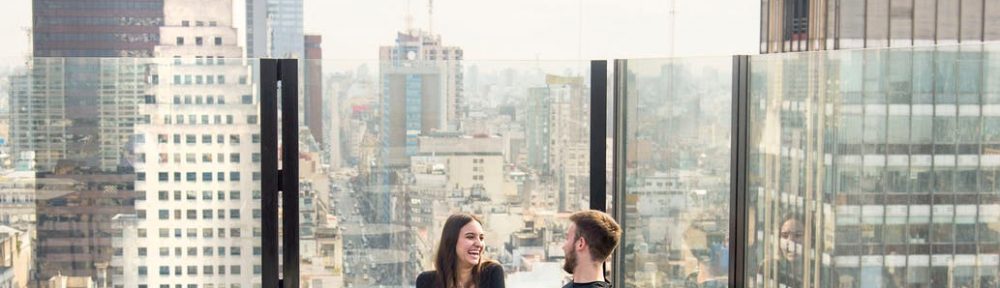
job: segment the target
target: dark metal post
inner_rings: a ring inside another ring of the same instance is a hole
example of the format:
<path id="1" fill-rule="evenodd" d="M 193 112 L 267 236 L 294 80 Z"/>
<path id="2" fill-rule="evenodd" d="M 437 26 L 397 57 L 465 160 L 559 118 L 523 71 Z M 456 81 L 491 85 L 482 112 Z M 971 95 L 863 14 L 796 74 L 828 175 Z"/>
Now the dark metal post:
<path id="1" fill-rule="evenodd" d="M 746 271 L 746 246 L 748 234 L 747 199 L 748 176 L 749 114 L 749 81 L 750 77 L 749 62 L 749 55 L 733 56 L 732 109 L 731 161 L 730 206 L 730 236 L 729 242 L 730 252 L 729 275 L 729 287 L 745 287 Z"/>
<path id="2" fill-rule="evenodd" d="M 607 109 L 607 60 L 601 60 L 591 61 L 590 110 L 590 129 L 590 209 L 607 212 L 606 201 L 607 197 L 606 190 L 607 179 L 606 167 Z"/>
<path id="3" fill-rule="evenodd" d="M 278 257 L 279 253 L 278 236 L 278 205 L 279 175 L 277 157 L 278 151 L 277 132 L 278 128 L 277 121 L 277 61 L 272 59 L 261 59 L 259 65 L 260 81 L 260 92 L 261 156 L 261 176 L 262 240 L 262 287 L 269 288 L 278 288 Z"/>
<path id="4" fill-rule="evenodd" d="M 627 60 L 615 60 L 613 77 L 614 81 L 613 132 L 613 186 L 613 215 L 622 227 L 626 227 L 626 216 L 624 212 L 625 203 L 626 152 L 627 120 L 627 90 L 628 79 Z M 625 264 L 624 256 L 621 252 L 623 247 L 619 246 L 613 256 L 612 281 L 613 287 L 624 287 L 623 268 Z M 626 238 L 626 229 L 622 228 L 622 244 Z"/>
<path id="5" fill-rule="evenodd" d="M 298 77 L 297 59 L 283 59 L 279 61 L 278 73 L 281 84 L 282 136 L 282 166 L 281 179 L 282 187 L 282 220 L 283 267 L 282 288 L 299 288 L 299 207 L 298 132 Z"/>

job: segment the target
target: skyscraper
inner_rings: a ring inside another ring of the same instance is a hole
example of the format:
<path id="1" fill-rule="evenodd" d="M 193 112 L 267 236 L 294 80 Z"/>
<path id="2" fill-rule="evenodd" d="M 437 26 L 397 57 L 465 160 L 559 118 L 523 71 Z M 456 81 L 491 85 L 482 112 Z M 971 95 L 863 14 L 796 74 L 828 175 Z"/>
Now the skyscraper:
<path id="1" fill-rule="evenodd" d="M 32 0 L 33 16 L 33 57 L 150 57 L 153 53 L 153 48 L 159 41 L 159 27 L 163 22 L 163 0 L 85 0 L 73 1 L 51 0 Z"/>
<path id="2" fill-rule="evenodd" d="M 322 146 L 326 140 L 323 136 L 324 129 L 323 128 L 323 72 L 322 68 L 323 64 L 322 59 L 322 39 L 321 35 L 306 35 L 304 39 L 305 45 L 305 56 L 302 65 L 304 72 L 304 105 L 300 106 L 304 112 L 305 125 L 306 125 L 316 141 Z"/>
<path id="3" fill-rule="evenodd" d="M 166 0 L 164 4 L 165 26 L 161 27 L 162 42 L 156 46 L 156 56 L 174 61 L 154 66 L 150 73 L 161 80 L 147 92 L 153 98 L 139 106 L 139 113 L 150 120 L 136 125 L 136 143 L 135 188 L 139 196 L 135 215 L 119 215 L 115 224 L 121 229 L 113 241 L 117 253 L 112 262 L 112 281 L 116 287 L 132 287 L 212 283 L 218 287 L 253 287 L 260 284 L 259 207 L 260 154 L 256 98 L 247 78 L 252 67 L 240 59 L 243 51 L 237 44 L 237 31 L 232 25 L 232 0 Z"/>
<path id="4" fill-rule="evenodd" d="M 1000 39 L 1000 6 L 993 1 L 762 1 L 762 53 L 853 48 L 890 48 L 815 54 L 780 55 L 788 58 L 757 61 L 753 70 L 759 76 L 751 86 L 751 132 L 751 171 L 774 176 L 751 178 L 751 225 L 760 242 L 751 248 L 750 267 L 758 272 L 757 283 L 795 287 L 880 285 L 888 287 L 996 286 L 1000 249 L 996 217 L 998 178 L 995 156 L 997 128 L 996 98 L 987 80 L 993 72 L 987 63 L 995 54 L 995 47 L 975 43 Z M 791 231 L 800 235 L 795 244 L 806 260 L 792 268 L 768 260 L 770 247 L 789 238 L 768 236 Z M 927 48 L 905 48 L 938 44 Z"/>
<path id="5" fill-rule="evenodd" d="M 861 48 L 924 46 L 938 44 L 951 44 L 1000 40 L 1000 3 L 988 0 L 937 1 L 931 0 L 898 1 L 882 0 L 868 1 L 864 0 L 761 0 L 760 52 L 764 53 Z"/>
<path id="6" fill-rule="evenodd" d="M 63 86 L 60 92 L 48 95 L 61 102 L 61 107 L 50 106 L 45 108 L 61 115 L 46 124 L 28 124 L 23 130 L 49 129 L 32 125 L 53 125 L 62 129 L 61 134 L 47 139 L 62 143 L 60 149 L 46 149 L 35 154 L 41 162 L 40 171 L 51 171 L 53 161 L 64 159 L 47 157 L 64 157 L 104 171 L 128 170 L 122 162 L 121 152 L 118 148 L 126 145 L 126 138 L 134 121 L 132 111 L 143 87 L 129 87 L 143 84 L 143 67 L 135 67 L 135 63 L 123 63 L 115 60 L 103 61 L 97 57 L 149 57 L 153 55 L 153 48 L 159 41 L 159 27 L 163 22 L 163 0 L 117 0 L 107 1 L 89 0 L 77 1 L 33 0 L 33 57 L 69 57 L 52 59 L 34 60 L 45 62 L 45 66 L 58 65 L 59 72 L 46 67 L 45 76 L 32 72 L 36 76 L 53 79 L 54 83 Z"/>
<path id="7" fill-rule="evenodd" d="M 247 57 L 254 58 L 263 58 L 267 57 L 278 58 L 294 58 L 303 59 L 305 55 L 305 49 L 303 23 L 303 0 L 246 0 L 247 26 L 246 36 L 247 42 Z"/>
<path id="8" fill-rule="evenodd" d="M 383 46 L 380 50 L 380 62 L 382 90 L 381 108 L 382 118 L 382 152 L 387 166 L 404 166 L 409 164 L 408 157 L 417 153 L 417 136 L 437 131 L 459 131 L 459 118 L 463 110 L 461 61 L 463 57 L 461 48 L 441 46 L 440 36 L 417 30 L 398 33 L 395 46 Z"/>

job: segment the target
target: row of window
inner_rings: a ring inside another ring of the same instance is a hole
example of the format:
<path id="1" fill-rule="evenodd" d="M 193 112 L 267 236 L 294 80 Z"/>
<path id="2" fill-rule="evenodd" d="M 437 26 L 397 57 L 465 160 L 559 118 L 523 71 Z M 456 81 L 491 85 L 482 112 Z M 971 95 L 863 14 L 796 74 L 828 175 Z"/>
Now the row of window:
<path id="1" fill-rule="evenodd" d="M 173 193 L 173 200 L 177 201 L 184 200 L 197 200 L 197 191 L 183 191 L 175 190 Z M 158 200 L 162 201 L 166 201 L 170 200 L 170 191 L 158 191 Z M 229 200 L 240 200 L 242 197 L 240 191 L 229 191 Z M 202 200 L 213 200 L 213 192 L 211 191 L 202 191 Z M 226 200 L 226 191 L 218 191 L 214 195 L 217 195 L 217 200 Z M 255 190 L 251 193 L 253 194 L 253 199 L 256 200 L 260 198 L 260 190 Z M 143 194 L 146 192 L 140 191 L 139 194 Z"/>
<path id="2" fill-rule="evenodd" d="M 180 95 L 174 95 L 172 104 L 199 104 L 197 105 L 206 104 L 217 104 L 222 105 L 226 104 L 224 95 L 220 95 L 216 96 L 210 95 L 205 96 L 201 95 L 184 95 L 183 97 Z M 218 101 L 215 100 L 218 99 Z"/>
<path id="3" fill-rule="evenodd" d="M 191 21 L 187 20 L 182 20 L 181 22 L 181 26 L 186 27 L 190 27 L 191 25 Z M 206 22 L 204 21 L 196 21 L 194 22 L 196 27 L 201 27 L 205 26 Z M 209 27 L 216 27 L 217 25 L 217 21 L 208 21 L 207 23 Z"/>
<path id="4" fill-rule="evenodd" d="M 200 163 L 208 164 L 209 163 L 226 163 L 225 153 L 218 153 L 214 154 L 210 153 L 202 153 Z M 196 153 L 187 153 L 183 155 L 186 156 L 182 159 L 180 153 L 174 153 L 173 155 L 174 163 L 186 163 L 195 164 L 199 163 L 198 158 Z M 229 163 L 241 163 L 241 158 L 240 153 L 229 153 Z M 167 153 L 158 153 L 158 163 L 170 163 L 170 155 Z M 137 153 L 137 163 L 146 163 L 146 153 Z M 253 159 L 253 163 L 259 163 L 260 159 L 258 155 L 260 153 L 252 153 L 256 156 Z M 218 157 L 213 157 L 214 155 Z"/>
<path id="5" fill-rule="evenodd" d="M 188 209 L 183 211 L 179 209 L 175 209 L 173 212 L 173 219 L 178 220 L 183 219 L 194 220 L 198 220 L 198 210 L 194 209 Z M 226 209 L 220 209 L 214 210 L 212 209 L 202 209 L 202 219 L 208 220 L 213 219 L 213 215 L 217 216 L 217 219 L 226 219 Z M 163 220 L 170 220 L 170 210 L 166 209 L 160 209 L 158 212 L 158 219 Z M 240 209 L 229 209 L 229 219 L 240 219 Z M 252 209 L 253 219 L 260 219 L 261 215 L 260 209 Z M 136 212 L 142 215 L 139 219 L 145 219 L 145 210 L 141 210 L 141 209 Z M 193 233 L 189 233 L 188 237 L 194 237 L 198 236 L 196 231 Z M 186 212 L 186 217 L 182 217 L 182 212 Z M 213 214 L 213 211 L 217 211 L 217 213 Z"/>
<path id="6" fill-rule="evenodd" d="M 214 247 L 207 246 L 202 248 L 201 256 L 223 256 L 227 255 L 227 248 L 222 246 Z M 173 256 L 178 257 L 186 256 L 193 257 L 199 256 L 198 247 L 186 247 L 186 255 L 184 252 L 185 250 L 183 247 L 174 247 L 174 251 Z M 242 256 L 241 247 L 240 246 L 232 246 L 228 248 L 228 256 Z M 159 247 L 159 256 L 163 257 L 167 257 L 171 256 L 170 247 Z M 149 255 L 147 247 L 139 247 L 137 250 L 137 255 L 141 257 L 145 257 Z M 261 248 L 256 245 L 253 249 L 253 256 L 261 256 Z M 115 252 L 115 256 L 123 256 L 123 252 L 122 248 L 116 248 Z"/>
<path id="7" fill-rule="evenodd" d="M 193 43 L 197 46 L 202 46 L 205 44 L 204 41 L 204 37 L 199 36 L 195 36 L 197 37 L 194 37 L 195 42 Z M 176 41 L 175 42 L 177 46 L 184 46 L 185 44 L 185 38 L 183 37 L 176 37 Z M 222 37 L 214 37 L 214 45 L 217 46 L 222 46 L 223 44 Z"/>
<path id="8" fill-rule="evenodd" d="M 183 181 L 188 182 L 198 182 L 197 172 L 187 172 L 183 174 L 180 172 L 174 172 L 172 181 L 169 172 L 159 172 L 156 179 L 160 182 L 179 182 Z M 210 182 L 214 181 L 223 182 L 227 181 L 225 172 L 216 172 L 214 175 L 213 172 L 203 172 L 201 175 L 201 182 Z M 237 171 L 229 172 L 229 182 L 236 182 L 241 181 L 241 174 Z M 136 181 L 146 181 L 146 172 L 136 172 Z M 252 181 L 261 181 L 261 172 L 252 172 Z M 259 163 L 259 158 L 255 158 L 255 163 Z"/>
<path id="9" fill-rule="evenodd" d="M 184 134 L 184 143 L 189 144 L 198 144 L 198 134 Z M 236 145 L 241 143 L 241 136 L 238 134 L 229 134 L 229 138 L 228 142 L 231 144 Z M 213 144 L 213 139 L 212 134 L 201 134 L 201 144 Z M 171 141 L 167 134 L 157 134 L 157 142 L 161 144 L 167 144 Z M 215 134 L 215 143 L 220 144 L 226 144 L 225 134 Z M 173 134 L 173 144 L 182 144 L 182 134 Z M 251 142 L 256 144 L 260 142 L 260 134 L 256 133 L 251 133 Z M 139 133 L 136 137 L 136 143 L 145 143 L 145 136 Z M 227 115 L 227 122 L 232 124 L 232 116 Z M 204 115 L 202 119 L 207 120 L 207 115 Z M 193 121 L 195 117 L 188 117 Z M 178 117 L 178 120 L 183 119 L 183 117 Z M 256 117 L 250 120 L 256 121 Z M 169 121 L 171 119 L 167 118 L 165 120 Z"/>
<path id="10" fill-rule="evenodd" d="M 182 276 L 186 274 L 191 276 L 198 275 L 198 266 L 187 266 L 185 271 L 184 266 L 174 266 L 173 273 L 174 276 Z M 215 269 L 216 266 L 204 265 L 202 271 L 203 275 L 226 275 L 226 265 L 220 265 Z M 159 276 L 171 276 L 171 271 L 170 266 L 159 266 Z M 242 274 L 240 265 L 232 265 L 228 267 L 230 275 L 238 275 Z M 148 275 L 148 270 L 146 266 L 138 266 L 138 272 L 139 276 L 144 276 Z M 262 270 L 260 265 L 254 265 L 254 275 L 260 275 Z"/>
<path id="11" fill-rule="evenodd" d="M 221 85 L 226 85 L 225 75 L 174 75 L 172 84 L 179 85 L 212 85 L 216 84 Z M 240 76 L 239 80 L 239 84 L 246 84 L 247 80 L 246 76 Z"/>
<path id="12" fill-rule="evenodd" d="M 201 228 L 203 238 L 212 238 L 217 236 L 219 238 L 227 238 L 227 228 L 218 228 L 213 230 L 213 228 Z M 240 228 L 229 228 L 228 230 L 230 238 L 240 238 L 242 234 Z M 170 228 L 159 228 L 158 231 L 159 238 L 170 238 Z M 184 230 L 189 238 L 197 237 L 198 232 L 198 228 L 188 228 Z M 136 230 L 137 238 L 148 238 L 148 231 L 144 228 L 140 228 Z M 261 231 L 259 227 L 252 228 L 253 237 L 261 237 Z M 181 238 L 181 229 L 177 228 L 174 230 L 175 238 Z M 220 216 L 224 210 L 220 209 Z M 144 214 L 145 210 L 141 210 Z"/>
<path id="13" fill-rule="evenodd" d="M 221 56 L 195 56 L 195 65 L 225 65 L 225 57 Z M 173 65 L 182 65 L 184 62 L 180 56 L 173 56 Z"/>
<path id="14" fill-rule="evenodd" d="M 184 194 L 183 200 L 197 200 L 197 192 L 188 190 Z M 209 201 L 213 200 L 213 195 L 212 191 L 202 191 L 202 196 L 201 200 L 205 201 Z M 136 191 L 136 200 L 141 201 L 146 201 L 147 199 L 146 191 Z M 157 199 L 161 201 L 169 201 L 169 194 L 165 191 L 159 191 Z M 241 199 L 241 193 L 238 191 L 230 191 L 230 200 L 237 201 Z M 226 200 L 226 191 L 217 191 L 217 200 L 222 201 Z M 182 196 L 181 191 L 175 189 L 174 194 L 174 201 L 182 201 Z M 261 196 L 260 190 L 255 190 L 251 192 L 253 200 L 259 200 Z"/>

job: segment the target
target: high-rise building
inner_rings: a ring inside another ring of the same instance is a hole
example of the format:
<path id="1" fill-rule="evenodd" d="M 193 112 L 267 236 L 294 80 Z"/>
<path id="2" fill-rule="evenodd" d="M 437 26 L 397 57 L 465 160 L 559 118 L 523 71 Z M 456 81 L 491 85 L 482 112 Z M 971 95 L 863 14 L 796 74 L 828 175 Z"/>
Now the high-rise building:
<path id="1" fill-rule="evenodd" d="M 33 57 L 149 57 L 153 55 L 153 48 L 159 41 L 159 27 L 163 22 L 163 0 L 86 0 L 74 1 L 52 0 L 32 0 L 33 16 L 32 39 L 33 41 Z"/>
<path id="2" fill-rule="evenodd" d="M 48 79 L 62 87 L 61 91 L 50 91 L 47 96 L 57 101 L 44 102 L 49 107 L 28 107 L 52 111 L 53 121 L 43 124 L 39 121 L 29 125 L 28 130 L 52 129 L 38 126 L 50 125 L 62 130 L 60 135 L 43 135 L 63 147 L 42 148 L 36 155 L 41 162 L 37 168 L 41 171 L 51 171 L 53 161 L 65 158 L 84 162 L 85 166 L 106 171 L 128 170 L 119 147 L 125 146 L 133 121 L 134 102 L 142 95 L 136 94 L 142 84 L 144 67 L 130 63 L 102 60 L 97 57 L 149 57 L 153 55 L 153 48 L 160 40 L 159 28 L 163 23 L 163 0 L 115 0 L 109 1 L 89 0 L 79 1 L 33 0 L 33 55 L 36 63 L 32 69 L 46 69 L 41 72 L 30 72 L 37 79 Z M 37 57 L 69 57 L 38 60 Z M 58 71 L 53 70 L 50 65 L 58 65 Z"/>
<path id="3" fill-rule="evenodd" d="M 946 1 L 924 0 L 902 1 L 880 0 L 871 1 L 863 0 L 761 0 L 760 52 L 765 53 L 862 48 L 875 48 L 938 45 L 1000 40 L 1000 3 L 988 0 L 964 0 Z"/>
<path id="4" fill-rule="evenodd" d="M 42 174 L 35 181 L 37 212 L 35 280 L 43 283 L 56 275 L 87 278 L 101 286 L 108 284 L 108 266 L 115 252 L 111 244 L 113 230 L 112 219 L 115 215 L 126 213 L 135 213 L 133 203 L 136 198 L 133 187 L 134 176 L 130 174 Z"/>
<path id="5" fill-rule="evenodd" d="M 324 90 L 323 92 L 322 57 L 322 39 L 321 35 L 305 35 L 305 59 L 301 66 L 304 70 L 305 79 L 304 88 L 304 105 L 300 106 L 304 112 L 305 125 L 306 125 L 316 141 L 322 146 L 326 140 L 323 136 L 323 100 Z"/>
<path id="6" fill-rule="evenodd" d="M 465 112 L 464 83 L 461 62 L 464 56 L 462 48 L 453 46 L 443 46 L 441 36 L 418 30 L 410 30 L 398 33 L 394 46 L 381 46 L 379 56 L 381 68 L 391 68 L 407 67 L 415 65 L 434 67 L 441 75 L 440 83 L 444 104 L 443 109 L 444 125 L 440 129 L 450 131 L 459 130 L 458 123 Z"/>
<path id="7" fill-rule="evenodd" d="M 303 0 L 246 0 L 246 29 L 247 58 L 263 58 L 267 57 L 278 58 L 294 58 L 303 59 L 305 55 L 305 49 L 303 23 Z"/>
<path id="8" fill-rule="evenodd" d="M 65 58 L 35 58 L 28 62 L 29 66 L 24 75 L 10 75 L 11 91 L 10 99 L 11 111 L 10 136 L 12 157 L 15 166 L 22 166 L 24 170 L 45 171 L 53 171 L 57 161 L 64 158 L 67 150 L 66 133 L 66 81 L 64 77 Z"/>
<path id="9" fill-rule="evenodd" d="M 998 114 L 991 108 L 998 102 L 984 80 L 993 72 L 985 62 L 996 53 L 989 45 L 966 44 L 1000 39 L 1000 5 L 993 1 L 840 1 L 762 1 L 762 53 L 855 48 L 894 48 L 792 56 L 782 61 L 760 61 L 754 72 L 762 76 L 753 82 L 752 119 L 751 157 L 757 159 L 749 170 L 783 176 L 751 177 L 752 220 L 756 235 L 775 235 L 789 231 L 801 234 L 793 240 L 807 260 L 791 268 L 767 258 L 772 240 L 763 240 L 749 261 L 759 275 L 753 281 L 797 287 L 880 285 L 884 287 L 996 287 L 1000 249 L 996 216 L 998 176 L 995 157 Z M 937 47 L 905 48 L 932 45 Z"/>
<path id="10" fill-rule="evenodd" d="M 546 87 L 530 88 L 525 121 L 529 165 L 541 175 L 553 177 L 557 184 L 558 194 L 558 211 L 574 211 L 581 207 L 582 193 L 586 191 L 589 165 L 589 132 L 586 120 L 589 114 L 584 93 L 583 78 L 546 75 Z"/>
<path id="11" fill-rule="evenodd" d="M 240 59 L 244 51 L 237 44 L 237 30 L 232 26 L 232 0 L 165 0 L 164 5 L 165 25 L 160 29 L 161 41 L 155 48 L 156 57 L 173 60 L 153 67 L 150 74 L 161 81 L 149 88 L 150 99 L 138 107 L 144 121 L 135 127 L 135 188 L 139 197 L 134 215 L 120 215 L 115 223 L 120 229 L 113 242 L 117 254 L 112 260 L 112 283 L 117 287 L 168 286 L 212 283 L 218 287 L 254 287 L 260 284 L 261 271 L 259 234 L 260 202 L 259 182 L 260 140 L 256 100 L 248 77 L 251 66 Z"/>

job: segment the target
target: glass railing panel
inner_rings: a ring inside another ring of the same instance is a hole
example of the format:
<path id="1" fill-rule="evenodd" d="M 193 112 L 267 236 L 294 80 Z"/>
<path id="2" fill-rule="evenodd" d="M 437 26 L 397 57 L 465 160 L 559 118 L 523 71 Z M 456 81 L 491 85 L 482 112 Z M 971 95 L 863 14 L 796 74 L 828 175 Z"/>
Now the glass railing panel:
<path id="1" fill-rule="evenodd" d="M 642 59 L 626 61 L 624 90 L 625 106 L 616 110 L 626 116 L 625 147 L 625 196 L 616 207 L 624 210 L 622 224 L 625 233 L 619 252 L 624 255 L 623 267 L 616 267 L 627 287 L 726 287 L 728 283 L 729 251 L 729 217 L 732 108 L 732 57 L 707 57 L 679 59 Z"/>
<path id="2" fill-rule="evenodd" d="M 31 270 L 24 285 L 47 285 L 52 281 L 90 282 L 100 287 L 256 287 L 260 285 L 260 155 L 256 60 L 195 56 L 169 59 L 151 58 L 26 58 L 4 75 L 5 89 L 3 159 L 0 198 L 0 224 L 17 230 L 5 235 L 29 235 L 15 242 L 32 255 L 13 263 L 14 272 Z"/>
<path id="3" fill-rule="evenodd" d="M 996 287 L 999 251 L 997 210 L 1000 206 L 997 187 L 997 118 L 996 82 L 998 50 L 996 44 L 975 44 L 971 45 L 839 51 L 751 56 L 749 185 L 748 196 L 747 283 L 756 287 Z"/>
<path id="4" fill-rule="evenodd" d="M 300 142 L 300 153 L 311 155 L 300 159 L 301 182 L 304 187 L 301 209 L 302 283 L 327 287 L 411 287 L 420 272 L 435 270 L 434 258 L 438 250 L 445 220 L 453 213 L 470 213 L 482 219 L 485 236 L 486 257 L 501 263 L 506 273 L 506 284 L 511 287 L 550 287 L 565 284 L 567 275 L 562 270 L 564 235 L 570 213 L 589 208 L 589 61 L 465 61 L 458 55 L 437 55 L 441 60 L 303 60 L 303 90 Z"/>

